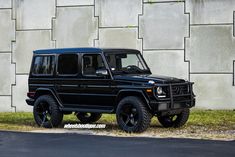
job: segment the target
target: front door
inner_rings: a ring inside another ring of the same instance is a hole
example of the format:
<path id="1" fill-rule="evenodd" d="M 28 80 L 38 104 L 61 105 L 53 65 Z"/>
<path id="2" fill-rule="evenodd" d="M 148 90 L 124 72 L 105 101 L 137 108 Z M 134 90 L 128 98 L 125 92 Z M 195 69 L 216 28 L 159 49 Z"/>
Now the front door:
<path id="1" fill-rule="evenodd" d="M 93 107 L 102 108 L 112 108 L 115 100 L 115 95 L 113 89 L 111 86 L 112 80 L 110 74 L 101 76 L 96 74 L 97 70 L 105 70 L 109 69 L 105 66 L 104 59 L 101 54 L 83 54 L 82 57 L 82 78 L 80 81 L 80 85 L 83 96 L 80 97 L 81 101 L 84 105 L 88 105 Z"/>

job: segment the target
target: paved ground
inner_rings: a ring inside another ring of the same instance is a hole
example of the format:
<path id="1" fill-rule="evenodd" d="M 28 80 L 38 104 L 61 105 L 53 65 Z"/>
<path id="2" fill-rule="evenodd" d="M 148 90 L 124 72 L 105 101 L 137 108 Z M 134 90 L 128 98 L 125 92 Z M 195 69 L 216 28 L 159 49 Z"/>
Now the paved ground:
<path id="1" fill-rule="evenodd" d="M 45 156 L 56 157 L 69 156 L 88 157 L 92 156 L 99 157 L 132 157 L 130 156 L 139 157 L 153 157 L 151 156 L 170 157 L 174 156 L 177 157 L 185 156 L 196 157 L 204 157 L 202 156 L 209 157 L 235 157 L 235 141 L 226 142 L 226 141 L 199 140 L 187 139 L 168 139 L 154 138 L 118 137 L 96 136 L 90 135 L 68 134 L 54 134 L 36 133 L 32 133 L 0 132 L 0 157 L 40 157 Z"/>

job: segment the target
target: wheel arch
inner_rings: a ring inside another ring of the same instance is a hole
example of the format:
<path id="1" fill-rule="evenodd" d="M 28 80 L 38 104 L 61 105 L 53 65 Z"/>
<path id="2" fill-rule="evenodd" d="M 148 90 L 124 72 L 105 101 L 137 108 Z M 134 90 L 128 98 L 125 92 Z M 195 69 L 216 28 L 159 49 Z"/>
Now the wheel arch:
<path id="1" fill-rule="evenodd" d="M 52 89 L 46 88 L 38 88 L 35 92 L 34 99 L 36 100 L 39 96 L 46 95 L 51 95 L 59 105 L 61 107 L 63 107 L 62 103 L 58 97 Z"/>
<path id="2" fill-rule="evenodd" d="M 119 102 L 124 98 L 128 96 L 134 96 L 138 97 L 145 103 L 149 110 L 152 110 L 151 106 L 150 106 L 148 98 L 145 96 L 142 90 L 127 89 L 121 90 L 120 90 L 117 95 L 116 99 L 115 103 L 116 101 L 115 108 L 115 112 Z"/>

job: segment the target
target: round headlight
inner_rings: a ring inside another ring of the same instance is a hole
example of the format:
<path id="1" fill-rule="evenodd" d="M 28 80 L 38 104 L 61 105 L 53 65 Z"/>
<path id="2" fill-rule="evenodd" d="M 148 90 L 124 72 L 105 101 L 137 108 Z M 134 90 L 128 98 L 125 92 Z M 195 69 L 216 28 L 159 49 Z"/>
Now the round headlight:
<path id="1" fill-rule="evenodd" d="M 157 94 L 160 95 L 163 93 L 162 87 L 157 87 Z"/>

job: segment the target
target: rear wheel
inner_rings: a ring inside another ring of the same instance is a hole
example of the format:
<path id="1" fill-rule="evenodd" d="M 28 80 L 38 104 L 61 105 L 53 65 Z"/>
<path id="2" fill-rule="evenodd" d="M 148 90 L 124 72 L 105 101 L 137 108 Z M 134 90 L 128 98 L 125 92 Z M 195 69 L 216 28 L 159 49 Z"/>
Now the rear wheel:
<path id="1" fill-rule="evenodd" d="M 124 98 L 119 102 L 116 112 L 116 116 L 117 122 L 120 128 L 125 131 L 128 132 L 142 132 L 146 130 L 149 126 L 151 121 L 151 117 L 149 112 L 145 105 L 140 98 L 133 96 L 129 96 Z"/>
<path id="2" fill-rule="evenodd" d="M 35 102 L 33 110 L 34 117 L 35 121 L 38 125 L 38 126 L 48 128 L 56 127 L 60 125 L 63 119 L 63 113 L 59 110 L 57 102 L 49 95 L 45 95 L 38 97 Z"/>
<path id="3" fill-rule="evenodd" d="M 79 119 L 81 123 L 92 123 L 97 121 L 101 118 L 102 114 L 98 113 L 91 113 L 83 112 L 80 112 L 76 113 L 77 118 Z"/>
<path id="4" fill-rule="evenodd" d="M 171 115 L 158 117 L 159 122 L 163 125 L 162 126 L 167 128 L 169 127 L 173 127 L 177 128 L 183 126 L 187 121 L 189 117 L 190 111 L 189 109 L 184 109 L 182 112 L 176 115 Z"/>

